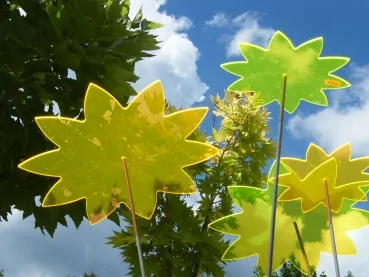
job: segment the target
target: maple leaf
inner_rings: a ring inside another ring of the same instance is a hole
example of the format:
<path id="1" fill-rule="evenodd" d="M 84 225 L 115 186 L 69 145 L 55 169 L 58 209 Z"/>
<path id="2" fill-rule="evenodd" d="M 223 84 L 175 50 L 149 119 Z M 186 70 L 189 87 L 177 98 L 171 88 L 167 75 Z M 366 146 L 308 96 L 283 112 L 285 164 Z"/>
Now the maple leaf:
<path id="1" fill-rule="evenodd" d="M 351 159 L 351 148 L 350 144 L 345 144 L 337 148 L 329 155 L 322 149 L 318 146 L 314 144 L 310 144 L 306 153 L 306 159 L 302 160 L 294 158 L 281 158 L 281 163 L 287 169 L 287 173 L 280 174 L 278 184 L 288 188 L 280 196 L 278 201 L 290 201 L 300 199 L 302 210 L 306 212 L 314 208 L 322 202 L 326 206 L 323 179 L 327 179 L 328 191 L 330 198 L 331 211 L 338 212 L 341 207 L 343 199 L 349 199 L 357 201 L 367 201 L 366 193 L 369 189 L 369 174 L 364 172 L 369 166 L 369 157 L 364 157 Z M 269 181 L 274 181 L 274 164 L 269 174 Z"/>
<path id="2" fill-rule="evenodd" d="M 341 78 L 331 74 L 348 63 L 350 59 L 345 57 L 320 57 L 323 46 L 323 38 L 321 37 L 310 40 L 295 48 L 288 37 L 278 30 L 271 39 L 267 49 L 248 43 L 240 43 L 239 46 L 242 54 L 247 61 L 239 61 L 222 64 L 221 67 L 227 71 L 242 78 L 229 85 L 227 90 L 232 91 L 251 91 L 257 94 L 261 100 L 258 106 L 263 106 L 275 101 L 280 104 L 282 80 L 284 73 L 288 77 L 286 90 L 285 109 L 288 113 L 293 113 L 297 108 L 301 100 L 302 100 L 318 105 L 327 106 L 328 102 L 327 98 L 323 91 L 325 89 L 330 90 L 343 88 L 351 86 L 348 82 Z"/>
<path id="3" fill-rule="evenodd" d="M 267 271 L 270 234 L 270 218 L 272 210 L 273 196 L 273 185 L 269 184 L 265 191 L 259 188 L 242 186 L 231 186 L 227 188 L 234 202 L 243 212 L 226 216 L 210 223 L 209 227 L 217 231 L 232 235 L 239 236 L 224 253 L 222 260 L 235 260 L 258 255 L 258 264 L 263 272 Z M 287 261 L 293 253 L 296 258 L 292 263 L 297 267 L 305 264 L 299 245 L 293 222 L 297 221 L 310 266 L 317 268 L 321 252 L 332 253 L 326 208 L 321 205 L 307 213 L 302 213 L 299 201 L 290 201 L 286 202 L 278 202 L 276 212 L 275 241 L 272 269 L 277 270 L 282 264 L 282 260 Z M 346 232 L 369 225 L 369 212 L 351 207 L 357 203 L 346 199 L 340 212 L 332 214 L 335 231 L 337 251 L 339 255 L 353 255 L 357 253 L 355 245 Z M 334 160 L 328 160 L 328 166 L 334 165 Z M 284 192 L 285 188 L 279 188 L 278 195 Z M 250 204 L 250 199 L 256 196 L 256 201 Z M 307 269 L 303 267 L 300 270 L 307 275 Z"/>
<path id="4" fill-rule="evenodd" d="M 18 167 L 30 172 L 47 176 L 61 177 L 59 181 L 51 188 L 42 203 L 42 207 L 47 207 L 67 204 L 82 199 L 86 199 L 86 210 L 89 221 L 94 225 L 108 216 L 123 202 L 129 208 L 128 196 L 123 169 L 122 158 L 126 158 L 136 214 L 147 219 L 151 218 L 156 206 L 157 191 L 176 194 L 190 194 L 196 192 L 196 187 L 190 177 L 182 168 L 204 161 L 218 153 L 218 149 L 204 143 L 185 139 L 196 129 L 207 113 L 208 108 L 197 108 L 180 111 L 164 116 L 165 101 L 162 84 L 158 81 L 148 86 L 133 99 L 126 109 L 107 92 L 94 84 L 90 84 L 86 92 L 84 107 L 85 119 L 81 121 L 62 117 L 37 117 L 36 122 L 43 133 L 60 148 L 40 154 L 21 163 Z"/>

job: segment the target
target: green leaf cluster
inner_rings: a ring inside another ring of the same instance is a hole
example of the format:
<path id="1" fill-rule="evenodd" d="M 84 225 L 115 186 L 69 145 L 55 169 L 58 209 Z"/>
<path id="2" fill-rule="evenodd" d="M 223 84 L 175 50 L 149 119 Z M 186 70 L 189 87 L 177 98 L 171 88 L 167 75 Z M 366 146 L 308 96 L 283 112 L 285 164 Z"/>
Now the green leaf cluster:
<path id="1" fill-rule="evenodd" d="M 224 97 L 217 96 L 211 98 L 214 105 L 213 127 L 211 135 L 197 130 L 190 135 L 189 139 L 204 142 L 208 142 L 220 149 L 220 154 L 206 162 L 185 168 L 196 182 L 199 193 L 197 201 L 188 197 L 182 197 L 166 194 L 159 194 L 157 208 L 152 219 L 148 221 L 137 217 L 146 272 L 147 276 L 174 276 L 178 277 L 199 276 L 225 276 L 224 266 L 227 262 L 221 261 L 222 255 L 229 245 L 221 233 L 208 229 L 209 223 L 215 219 L 230 213 L 232 209 L 232 201 L 226 188 L 231 185 L 243 185 L 256 186 L 266 182 L 267 175 L 262 169 L 266 166 L 269 159 L 273 158 L 275 147 L 271 139 L 267 137 L 268 129 L 269 113 L 263 108 L 254 108 L 253 102 L 258 100 L 249 94 L 225 92 Z M 122 260 L 129 265 L 129 276 L 141 276 L 130 213 L 125 207 L 121 207 L 120 214 L 127 224 L 121 231 L 114 231 L 114 235 L 108 238 L 108 244 L 121 250 Z M 175 107 L 167 103 L 166 112 L 170 113 L 176 111 Z M 248 200 L 254 202 L 257 196 Z"/>
<path id="2" fill-rule="evenodd" d="M 56 102 L 63 116 L 72 117 L 83 116 L 81 110 L 87 85 L 92 82 L 106 89 L 123 104 L 127 103 L 129 97 L 136 94 L 131 85 L 139 79 L 134 72 L 136 63 L 144 58 L 153 56 L 147 52 L 158 49 L 158 41 L 149 31 L 161 25 L 144 19 L 141 11 L 131 20 L 128 16 L 130 8 L 130 0 L 10 0 L 0 2 L 0 159 L 0 220 L 6 220 L 11 211 L 12 207 L 22 211 L 24 219 L 33 215 L 36 221 L 35 228 L 40 228 L 42 232 L 47 231 L 52 237 L 58 224 L 67 225 L 65 218 L 68 214 L 78 228 L 85 215 L 85 204 L 81 201 L 67 206 L 45 209 L 38 206 L 35 201 L 35 197 L 44 196 L 56 180 L 20 171 L 17 166 L 24 158 L 55 148 L 41 133 L 34 121 L 34 117 L 50 114 Z M 76 79 L 69 78 L 68 70 L 74 71 Z M 20 7 L 25 13 L 20 13 Z"/>

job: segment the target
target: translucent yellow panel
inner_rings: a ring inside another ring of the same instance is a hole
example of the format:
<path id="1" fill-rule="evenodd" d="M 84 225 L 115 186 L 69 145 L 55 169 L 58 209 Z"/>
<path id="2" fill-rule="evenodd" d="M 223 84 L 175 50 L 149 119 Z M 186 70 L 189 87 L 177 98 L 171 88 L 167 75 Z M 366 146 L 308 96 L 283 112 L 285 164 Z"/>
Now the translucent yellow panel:
<path id="1" fill-rule="evenodd" d="M 293 158 L 282 158 L 279 178 L 278 199 L 276 214 L 275 241 L 273 264 L 274 271 L 293 254 L 296 258 L 295 267 L 299 264 L 302 272 L 307 273 L 307 271 L 294 227 L 293 222 L 297 222 L 310 265 L 317 268 L 321 252 L 332 253 L 324 190 L 323 180 L 327 181 L 334 227 L 337 251 L 339 255 L 356 255 L 356 249 L 347 232 L 369 225 L 369 211 L 360 210 L 352 207 L 358 202 L 367 200 L 365 195 L 369 190 L 369 174 L 364 172 L 369 166 L 369 157 L 351 159 L 351 148 L 349 143 L 339 147 L 329 154 L 315 144 L 310 144 L 307 150 L 305 160 Z M 242 209 L 241 213 L 227 216 L 211 223 L 210 227 L 220 232 L 240 236 L 224 254 L 223 260 L 234 260 L 258 255 L 258 264 L 263 272 L 267 272 L 270 229 L 270 221 L 272 209 L 275 165 L 273 165 L 268 177 L 269 181 L 267 189 L 263 190 L 258 188 L 234 186 L 228 188 L 233 201 Z"/>
<path id="2" fill-rule="evenodd" d="M 266 190 L 251 187 L 239 186 L 227 187 L 235 204 L 242 209 L 241 213 L 230 215 L 212 222 L 209 228 L 225 233 L 238 236 L 237 240 L 227 249 L 222 260 L 235 260 L 258 255 L 258 265 L 265 274 L 267 270 L 270 233 L 270 222 L 273 198 L 273 185 L 270 184 Z M 327 211 L 325 205 L 319 205 L 314 209 L 305 213 L 301 210 L 300 201 L 277 202 L 274 255 L 272 269 L 277 270 L 292 254 L 296 256 L 295 266 L 300 265 L 300 270 L 307 274 L 302 253 L 300 249 L 293 222 L 297 222 L 310 265 L 316 268 L 319 262 L 321 252 L 332 253 L 329 228 L 328 229 Z M 356 247 L 346 232 L 369 225 L 369 212 L 351 208 L 356 202 L 352 200 L 345 200 L 339 212 L 332 215 L 335 233 L 337 251 L 339 255 L 356 255 Z M 323 167 L 333 170 L 336 165 L 335 159 L 329 159 Z M 325 170 L 320 167 L 313 175 Z M 279 188 L 280 195 L 286 188 Z M 333 174 L 327 177 L 335 179 Z"/>
<path id="3" fill-rule="evenodd" d="M 303 100 L 317 105 L 328 106 L 328 99 L 322 90 L 328 90 L 344 88 L 350 86 L 348 82 L 332 74 L 331 73 L 344 66 L 349 60 L 349 58 L 341 57 L 320 57 L 323 46 L 323 38 L 318 38 L 310 40 L 295 48 L 290 39 L 278 30 L 271 39 L 267 49 L 248 43 L 240 43 L 239 46 L 242 54 L 247 61 L 242 61 L 232 62 L 221 65 L 223 69 L 241 78 L 228 87 L 228 91 L 252 91 L 258 94 L 260 101 L 259 106 L 263 106 L 275 101 L 281 102 L 281 90 L 283 74 L 287 75 L 287 80 L 285 106 L 285 110 L 289 113 L 293 113 L 297 108 L 301 100 Z"/>
<path id="4" fill-rule="evenodd" d="M 327 180 L 331 209 L 334 212 L 338 212 L 344 199 L 359 201 L 367 200 L 365 186 L 369 186 L 369 174 L 364 172 L 369 166 L 369 157 L 351 159 L 351 148 L 348 143 L 335 149 L 331 154 L 327 154 L 324 150 L 314 144 L 310 144 L 306 153 L 306 159 L 302 160 L 294 158 L 282 158 L 281 162 L 288 172 L 280 175 L 279 180 L 279 185 L 289 188 L 279 196 L 279 201 L 284 201 L 301 200 L 302 212 L 307 212 L 322 203 L 325 204 L 325 197 L 323 183 L 323 179 Z M 273 181 L 273 176 L 269 179 Z"/>
<path id="5" fill-rule="evenodd" d="M 178 194 L 190 194 L 196 191 L 195 185 L 189 176 L 184 172 L 183 168 L 206 160 L 218 153 L 218 149 L 206 144 L 185 139 L 199 126 L 209 108 L 197 108 L 180 111 L 164 116 L 165 101 L 163 89 L 161 84 L 159 80 L 146 88 L 135 97 L 127 108 L 123 108 L 107 91 L 91 83 L 87 90 L 84 107 L 85 117 L 83 121 L 60 117 L 40 117 L 36 118 L 38 126 L 47 137 L 59 147 L 59 149 L 40 154 L 27 160 L 19 165 L 21 169 L 41 175 L 60 177 L 60 179 L 50 190 L 43 201 L 42 206 L 46 207 L 66 204 L 85 198 L 86 202 L 87 216 L 92 224 L 99 222 L 110 214 L 121 202 L 128 206 L 128 198 L 123 169 L 122 158 L 126 158 L 136 214 L 147 219 L 151 218 L 156 206 L 156 195 L 159 191 Z"/>

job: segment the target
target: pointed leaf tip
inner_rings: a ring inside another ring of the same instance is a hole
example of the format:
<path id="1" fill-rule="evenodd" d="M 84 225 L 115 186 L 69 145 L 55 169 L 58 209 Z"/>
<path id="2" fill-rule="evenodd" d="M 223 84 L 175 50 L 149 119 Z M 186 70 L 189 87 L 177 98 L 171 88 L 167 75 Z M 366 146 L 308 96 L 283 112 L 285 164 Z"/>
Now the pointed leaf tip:
<path id="1" fill-rule="evenodd" d="M 157 80 L 144 88 L 133 98 L 128 107 L 128 109 L 129 109 L 137 104 L 146 106 L 150 110 L 152 114 L 163 114 L 165 110 L 165 99 L 164 90 L 162 84 L 160 80 Z"/>
<path id="2" fill-rule="evenodd" d="M 92 97 L 94 98 L 99 97 L 96 95 L 100 95 L 102 93 L 110 95 L 106 90 L 99 86 L 93 83 L 89 83 L 89 84 L 86 91 L 85 100 L 85 105 L 86 107 L 86 102 L 89 100 L 87 99 Z"/>
<path id="3" fill-rule="evenodd" d="M 245 66 L 247 66 L 248 62 L 249 61 L 242 61 L 238 62 L 235 62 L 225 63 L 221 65 L 221 68 L 226 71 L 232 74 L 239 76 L 243 76 L 245 70 Z"/>
<path id="4" fill-rule="evenodd" d="M 280 31 L 276 31 L 270 40 L 268 49 L 270 49 L 276 47 L 276 49 L 280 49 L 280 47 L 285 46 L 286 46 L 289 48 L 293 48 L 293 45 L 290 39 L 284 33 Z"/>
<path id="5" fill-rule="evenodd" d="M 319 58 L 321 54 L 323 47 L 323 37 L 318 37 L 305 42 L 297 47 L 296 49 L 296 53 L 298 53 L 301 55 L 309 55 L 309 53 L 310 53 L 314 54 L 315 58 Z"/>

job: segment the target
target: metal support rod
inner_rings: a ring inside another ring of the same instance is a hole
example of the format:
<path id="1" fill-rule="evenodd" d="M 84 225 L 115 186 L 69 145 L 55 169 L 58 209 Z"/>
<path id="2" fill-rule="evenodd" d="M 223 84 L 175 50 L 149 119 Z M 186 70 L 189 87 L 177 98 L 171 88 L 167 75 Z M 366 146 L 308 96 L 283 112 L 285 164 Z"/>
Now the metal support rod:
<path id="1" fill-rule="evenodd" d="M 139 236 L 135 210 L 134 205 L 129 177 L 126 159 L 123 156 L 122 160 L 124 173 L 125 177 L 125 181 L 127 188 L 130 203 L 130 207 L 132 219 L 133 227 L 135 234 L 136 244 L 139 260 L 140 269 L 142 277 L 145 277 L 145 273 L 144 266 L 143 258 L 140 241 Z"/>
<path id="2" fill-rule="evenodd" d="M 280 105 L 279 122 L 278 137 L 277 141 L 276 160 L 275 169 L 274 190 L 273 195 L 272 212 L 271 216 L 270 239 L 269 251 L 268 262 L 268 269 L 267 276 L 272 277 L 273 260 L 274 248 L 275 230 L 276 220 L 276 210 L 278 198 L 278 188 L 279 172 L 281 153 L 281 148 L 283 131 L 285 98 L 286 92 L 287 75 L 284 74 L 282 81 L 282 88 Z"/>
<path id="3" fill-rule="evenodd" d="M 336 247 L 335 236 L 334 232 L 332 216 L 330 204 L 330 200 L 329 196 L 327 180 L 325 179 L 324 178 L 323 183 L 324 187 L 326 204 L 327 210 L 328 219 L 330 231 L 331 242 L 333 255 L 335 268 L 336 277 L 340 277 L 340 272 L 339 268 L 338 257 Z"/>
<path id="4" fill-rule="evenodd" d="M 311 277 L 311 272 L 310 267 L 307 256 L 303 243 L 299 229 L 296 221 L 293 222 L 295 230 L 299 243 L 300 247 L 305 263 L 305 265 L 307 269 L 308 276 Z"/>

